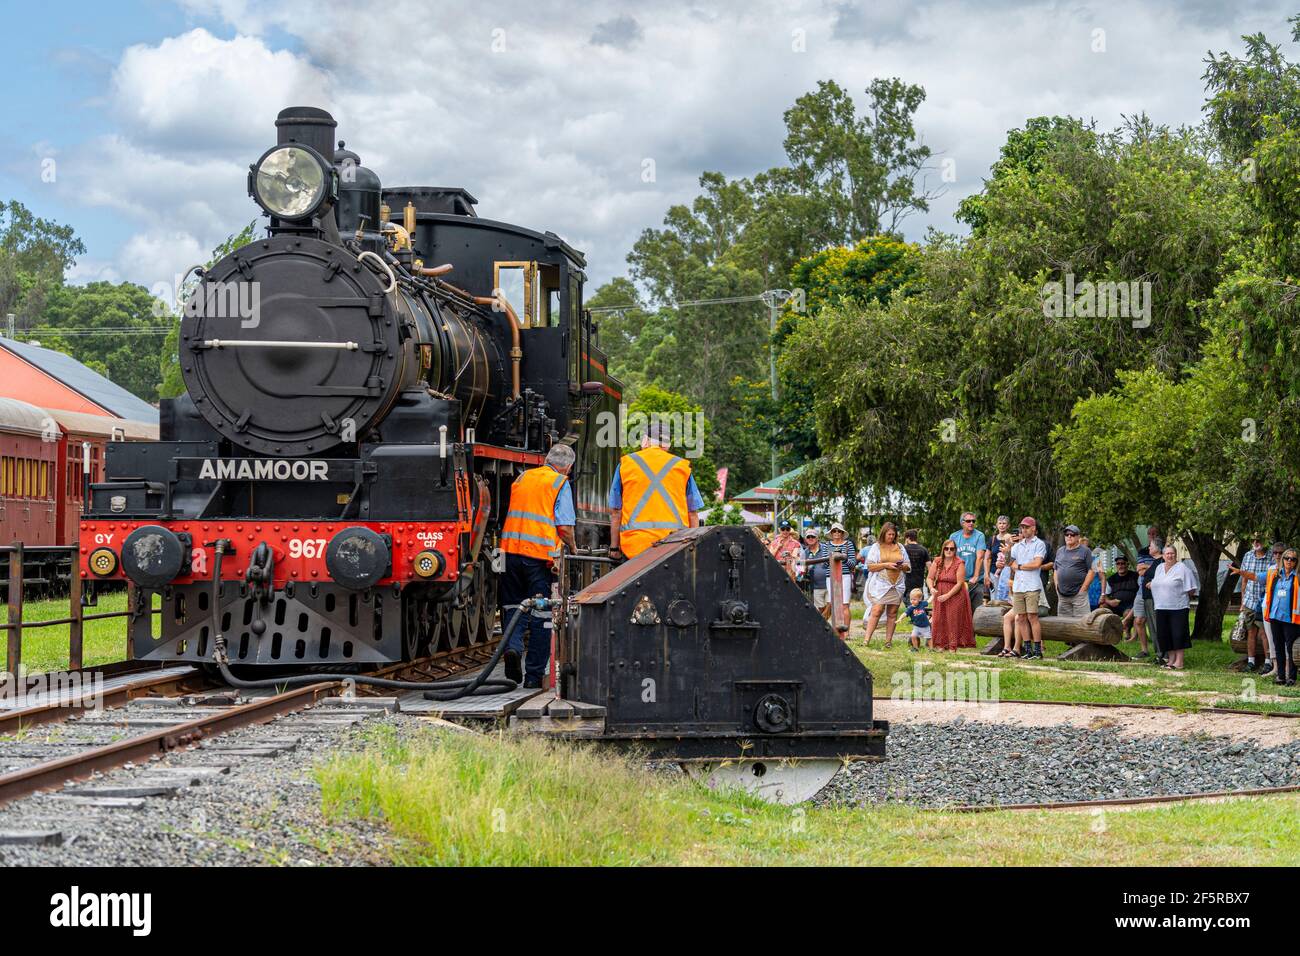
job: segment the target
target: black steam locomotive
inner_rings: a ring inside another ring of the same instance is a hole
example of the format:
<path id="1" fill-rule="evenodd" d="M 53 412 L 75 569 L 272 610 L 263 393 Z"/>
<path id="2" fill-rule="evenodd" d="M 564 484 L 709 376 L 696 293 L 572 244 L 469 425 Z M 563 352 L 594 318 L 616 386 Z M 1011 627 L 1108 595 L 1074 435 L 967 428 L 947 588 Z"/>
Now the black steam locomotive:
<path id="1" fill-rule="evenodd" d="M 179 361 L 188 394 L 162 403 L 160 442 L 110 444 L 102 482 L 93 485 L 80 533 L 82 576 L 89 580 L 128 579 L 137 586 L 131 637 L 137 658 L 200 661 L 211 659 L 215 597 L 232 664 L 294 666 L 387 663 L 488 642 L 498 602 L 491 562 L 512 480 L 558 441 L 575 447 L 574 485 L 579 544 L 591 548 L 607 540 L 608 511 L 603 504 L 619 451 L 595 446 L 597 415 L 614 411 L 623 389 L 607 372 L 583 301 L 584 257 L 555 235 L 477 217 L 474 197 L 460 187 L 388 187 L 334 136 L 336 121 L 324 110 L 296 106 L 279 113 L 277 144 L 249 168 L 248 190 L 271 219 L 266 237 L 239 248 L 204 273 L 180 320 Z M 156 593 L 162 595 L 160 620 L 147 611 Z"/>

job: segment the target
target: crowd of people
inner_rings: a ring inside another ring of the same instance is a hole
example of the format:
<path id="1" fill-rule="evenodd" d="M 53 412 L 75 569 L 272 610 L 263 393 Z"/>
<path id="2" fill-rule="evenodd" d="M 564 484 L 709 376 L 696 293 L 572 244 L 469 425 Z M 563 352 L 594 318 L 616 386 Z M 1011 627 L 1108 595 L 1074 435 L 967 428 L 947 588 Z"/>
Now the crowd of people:
<path id="1" fill-rule="evenodd" d="M 806 528 L 800 540 L 790 521 L 782 521 L 768 548 L 801 586 L 810 591 L 815 607 L 830 621 L 833 607 L 840 608 L 841 619 L 832 622 L 848 639 L 850 601 L 859 592 L 864 603 L 862 640 L 868 647 L 883 619 L 885 649 L 892 647 L 901 610 L 911 624 L 909 643 L 913 652 L 927 646 L 941 651 L 975 647 L 974 612 L 986 602 L 1010 609 L 1002 615 L 1002 657 L 1032 659 L 1044 656 L 1040 616 L 1048 607 L 1045 576 L 1049 574 L 1059 617 L 1086 618 L 1101 612 L 1122 618 L 1125 642 L 1138 642 L 1140 650 L 1133 656 L 1173 671 L 1183 670 L 1191 641 L 1190 610 L 1200 586 L 1196 571 L 1153 526 L 1147 529 L 1147 547 L 1132 558 L 1117 548 L 1095 550 L 1073 523 L 1063 528 L 1063 544 L 1052 553 L 1033 516 L 1023 517 L 1013 533 L 1011 518 L 1001 514 L 989 536 L 976 527 L 976 515 L 967 511 L 934 555 L 920 543 L 916 529 L 901 532 L 888 520 L 874 533 L 865 530 L 856 551 L 840 522 L 832 523 L 825 541 L 817 527 Z M 1296 581 L 1297 552 L 1277 543 L 1270 548 L 1258 534 L 1246 559 L 1228 569 L 1243 580 L 1241 619 L 1247 646 L 1247 670 L 1293 686 L 1297 677 L 1291 647 L 1300 636 L 1300 582 Z M 831 582 L 834 555 L 839 556 L 840 581 Z M 837 600 L 832 600 L 831 585 L 841 589 Z"/>

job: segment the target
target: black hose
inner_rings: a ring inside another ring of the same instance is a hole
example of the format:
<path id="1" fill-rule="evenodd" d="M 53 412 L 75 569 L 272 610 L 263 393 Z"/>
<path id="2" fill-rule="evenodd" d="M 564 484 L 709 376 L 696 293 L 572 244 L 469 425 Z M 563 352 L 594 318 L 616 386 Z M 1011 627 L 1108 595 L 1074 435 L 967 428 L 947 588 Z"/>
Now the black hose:
<path id="1" fill-rule="evenodd" d="M 480 693 L 500 693 L 516 689 L 519 685 L 513 680 L 489 677 L 505 651 L 507 640 L 521 614 L 532 606 L 532 601 L 524 601 L 513 615 L 491 659 L 475 677 L 450 679 L 433 682 L 414 682 L 363 675 L 348 675 L 347 679 L 363 685 L 412 691 L 426 690 L 425 699 L 449 701 Z M 226 651 L 226 641 L 221 629 L 221 614 L 219 604 L 220 572 L 227 542 L 221 541 L 216 544 L 212 584 L 213 632 L 215 636 L 213 658 L 224 680 L 232 686 L 241 689 L 256 689 L 304 685 L 330 679 L 318 674 L 304 674 L 252 680 L 239 679 L 231 672 Z"/>

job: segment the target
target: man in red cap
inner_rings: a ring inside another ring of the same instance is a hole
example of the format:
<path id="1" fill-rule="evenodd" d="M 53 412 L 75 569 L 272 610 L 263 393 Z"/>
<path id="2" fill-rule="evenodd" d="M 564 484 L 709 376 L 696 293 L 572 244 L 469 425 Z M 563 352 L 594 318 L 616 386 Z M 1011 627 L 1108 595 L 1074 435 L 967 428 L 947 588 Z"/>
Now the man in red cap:
<path id="1" fill-rule="evenodd" d="M 1047 554 L 1046 544 L 1037 535 L 1037 522 L 1032 516 L 1025 516 L 1019 524 L 1019 540 L 1011 547 L 1012 593 L 1012 614 L 1016 615 L 1016 645 L 1008 656 L 1043 658 L 1041 628 L 1038 613 L 1042 582 L 1041 569 Z"/>

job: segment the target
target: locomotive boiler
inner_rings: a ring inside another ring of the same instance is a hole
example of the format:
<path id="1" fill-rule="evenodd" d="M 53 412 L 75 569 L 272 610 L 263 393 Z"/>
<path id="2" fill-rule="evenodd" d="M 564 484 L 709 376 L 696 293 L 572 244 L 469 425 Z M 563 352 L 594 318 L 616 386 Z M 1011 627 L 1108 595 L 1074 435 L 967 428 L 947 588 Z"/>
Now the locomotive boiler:
<path id="1" fill-rule="evenodd" d="M 182 311 L 178 357 L 187 394 L 161 403 L 160 442 L 108 446 L 104 481 L 95 483 L 81 525 L 81 572 L 88 580 L 130 580 L 137 604 L 130 624 L 135 657 L 208 662 L 218 622 L 234 665 L 382 664 L 486 642 L 493 631 L 497 593 L 490 563 L 511 481 L 556 442 L 571 443 L 579 455 L 573 478 L 579 542 L 590 548 L 607 539 L 607 514 L 602 504 L 619 452 L 588 440 L 592 422 L 621 398 L 621 385 L 609 376 L 582 303 L 584 257 L 555 235 L 478 217 L 465 189 L 432 186 L 388 187 L 334 136 L 336 123 L 324 110 L 299 106 L 279 113 L 276 143 L 249 169 L 248 190 L 269 218 L 267 235 L 234 251 L 205 271 Z M 211 588 L 218 542 L 224 550 L 220 582 Z M 154 595 L 161 599 L 161 615 L 147 612 Z"/>

